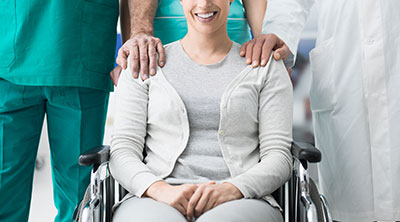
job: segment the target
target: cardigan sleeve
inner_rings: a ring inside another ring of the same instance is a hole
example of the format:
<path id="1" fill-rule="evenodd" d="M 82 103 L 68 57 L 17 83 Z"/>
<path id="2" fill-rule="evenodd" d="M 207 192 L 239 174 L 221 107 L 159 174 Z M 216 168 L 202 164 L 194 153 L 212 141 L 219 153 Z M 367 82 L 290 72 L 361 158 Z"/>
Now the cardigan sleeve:
<path id="1" fill-rule="evenodd" d="M 240 190 L 245 198 L 260 198 L 271 193 L 280 187 L 290 178 L 292 170 L 292 158 L 291 153 L 292 131 L 293 101 L 293 92 L 291 83 L 288 74 L 282 61 L 277 61 L 270 59 L 271 63 L 269 67 L 261 68 L 268 72 L 265 80 L 259 95 L 258 129 L 259 145 L 259 155 L 260 161 L 247 171 L 227 181 L 233 184 Z"/>
<path id="2" fill-rule="evenodd" d="M 121 73 L 116 93 L 116 109 L 115 126 L 111 141 L 111 146 L 110 169 L 113 176 L 123 187 L 136 196 L 141 197 L 151 184 L 162 179 L 155 176 L 152 172 L 143 162 L 143 152 L 146 134 L 147 121 L 148 93 L 148 80 L 143 82 L 140 78 L 133 79 L 128 68 Z"/>

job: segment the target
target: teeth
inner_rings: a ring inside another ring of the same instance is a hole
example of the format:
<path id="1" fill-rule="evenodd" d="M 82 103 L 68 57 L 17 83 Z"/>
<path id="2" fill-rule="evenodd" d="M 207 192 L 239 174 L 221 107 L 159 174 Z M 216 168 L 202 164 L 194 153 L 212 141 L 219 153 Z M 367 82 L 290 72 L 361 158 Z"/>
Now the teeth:
<path id="1" fill-rule="evenodd" d="M 209 13 L 197 14 L 198 16 L 205 19 L 210 17 L 214 15 L 214 13 L 212 12 Z"/>

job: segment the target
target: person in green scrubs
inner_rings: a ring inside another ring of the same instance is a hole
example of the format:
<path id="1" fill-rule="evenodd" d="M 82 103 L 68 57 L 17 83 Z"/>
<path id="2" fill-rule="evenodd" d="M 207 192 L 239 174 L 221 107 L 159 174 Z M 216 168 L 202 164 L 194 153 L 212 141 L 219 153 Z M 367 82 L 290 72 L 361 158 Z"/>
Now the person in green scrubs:
<path id="1" fill-rule="evenodd" d="M 51 158 L 54 200 L 58 213 L 54 221 L 71 221 L 74 209 L 81 199 L 89 182 L 90 168 L 78 166 L 78 158 L 81 153 L 95 146 L 102 144 L 109 93 L 113 88 L 109 73 L 113 69 L 116 38 L 116 28 L 119 11 L 118 0 L 79 0 L 57 1 L 27 0 L 2 0 L 0 4 L 0 175 L 0 222 L 19 222 L 28 221 L 35 163 L 42 126 L 45 116 L 47 121 Z"/>

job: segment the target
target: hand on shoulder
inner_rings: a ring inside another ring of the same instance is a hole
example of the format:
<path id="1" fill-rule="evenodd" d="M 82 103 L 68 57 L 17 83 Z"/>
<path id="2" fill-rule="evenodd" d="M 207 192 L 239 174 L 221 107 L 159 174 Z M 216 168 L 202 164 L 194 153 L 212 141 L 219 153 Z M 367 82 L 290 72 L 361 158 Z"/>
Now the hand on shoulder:
<path id="1" fill-rule="evenodd" d="M 259 65 L 264 66 L 268 63 L 272 50 L 275 50 L 273 55 L 275 60 L 284 59 L 288 58 L 290 54 L 290 50 L 286 44 L 274 34 L 270 33 L 271 34 L 261 34 L 249 41 L 244 43 L 241 47 L 240 51 L 240 55 L 246 57 L 246 63 L 250 65 L 250 64 L 254 67 L 258 67 Z"/>
<path id="2" fill-rule="evenodd" d="M 142 76 L 141 76 L 143 80 L 149 78 L 149 74 L 153 76 L 156 74 L 156 66 L 157 62 L 161 68 L 165 63 L 165 54 L 163 46 L 160 39 L 146 33 L 138 33 L 133 35 L 129 40 L 125 42 L 118 52 L 117 63 L 124 69 L 126 69 L 128 65 L 128 61 L 127 60 L 129 55 L 130 63 L 129 61 L 131 71 L 134 79 L 139 77 L 139 69 Z M 159 55 L 158 60 L 157 59 L 157 54 Z"/>

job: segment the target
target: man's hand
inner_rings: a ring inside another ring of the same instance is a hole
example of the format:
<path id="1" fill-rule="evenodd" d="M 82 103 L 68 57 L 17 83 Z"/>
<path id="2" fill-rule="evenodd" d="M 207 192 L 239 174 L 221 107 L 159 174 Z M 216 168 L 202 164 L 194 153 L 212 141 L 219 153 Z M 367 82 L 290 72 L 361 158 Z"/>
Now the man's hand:
<path id="1" fill-rule="evenodd" d="M 246 60 L 246 63 L 250 65 L 250 64 L 254 67 L 258 67 L 260 64 L 261 59 L 261 66 L 265 66 L 269 59 L 272 50 L 275 50 L 274 55 L 274 59 L 277 60 L 282 59 L 286 59 L 290 55 L 290 51 L 287 45 L 280 39 L 274 34 L 262 34 L 245 43 L 241 46 L 240 53 L 241 56 L 245 56 Z"/>
<path id="2" fill-rule="evenodd" d="M 110 72 L 110 76 L 112 81 L 115 86 L 117 86 L 121 71 L 122 71 L 122 69 L 120 65 L 118 65 Z"/>
<path id="3" fill-rule="evenodd" d="M 188 221 L 192 221 L 193 217 L 194 216 L 198 217 L 207 211 L 225 202 L 242 198 L 243 196 L 239 189 L 230 183 L 215 184 L 215 182 L 209 182 L 209 183 L 198 185 L 198 187 L 190 199 L 187 207 L 186 214 Z"/>
<path id="4" fill-rule="evenodd" d="M 198 186 L 194 184 L 186 184 L 174 186 L 167 183 L 163 181 L 157 181 L 150 186 L 147 190 L 144 195 L 150 197 L 155 200 L 165 203 L 177 209 L 181 214 L 185 216 L 186 214 L 189 201 L 193 194 L 196 190 Z"/>
<path id="5" fill-rule="evenodd" d="M 165 63 L 165 53 L 160 39 L 145 33 L 139 33 L 132 36 L 133 37 L 124 43 L 124 45 L 119 49 L 118 53 L 117 62 L 123 69 L 127 69 L 127 59 L 130 54 L 130 68 L 132 72 L 133 78 L 138 78 L 139 74 L 139 68 L 143 80 L 147 79 L 149 75 L 156 75 L 157 52 L 159 56 L 158 63 L 161 68 Z"/>

